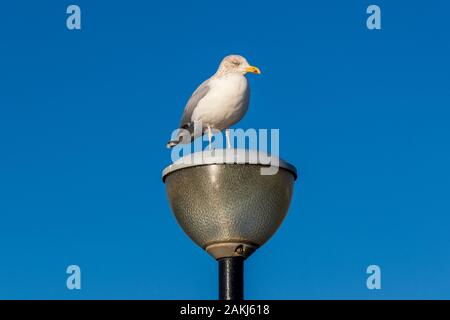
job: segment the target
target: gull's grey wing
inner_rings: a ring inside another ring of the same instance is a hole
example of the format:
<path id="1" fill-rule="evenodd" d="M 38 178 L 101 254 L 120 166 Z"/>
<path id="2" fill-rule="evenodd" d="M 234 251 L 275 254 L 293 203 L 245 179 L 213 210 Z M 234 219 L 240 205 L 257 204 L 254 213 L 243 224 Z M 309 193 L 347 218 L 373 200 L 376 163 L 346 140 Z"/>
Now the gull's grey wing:
<path id="1" fill-rule="evenodd" d="M 191 123 L 191 119 L 192 115 L 200 100 L 204 98 L 210 89 L 209 84 L 209 79 L 205 81 L 194 91 L 194 92 L 191 96 L 186 105 L 180 124 L 180 128 L 185 128 L 189 127 Z"/>

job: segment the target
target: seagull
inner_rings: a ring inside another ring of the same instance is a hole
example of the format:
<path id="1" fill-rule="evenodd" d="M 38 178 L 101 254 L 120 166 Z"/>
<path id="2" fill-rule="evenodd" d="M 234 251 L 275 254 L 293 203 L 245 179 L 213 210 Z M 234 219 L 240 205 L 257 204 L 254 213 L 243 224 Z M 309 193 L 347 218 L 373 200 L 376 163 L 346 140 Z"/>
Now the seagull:
<path id="1" fill-rule="evenodd" d="M 260 74 L 261 72 L 259 68 L 250 65 L 244 57 L 239 55 L 229 55 L 222 60 L 215 74 L 200 85 L 194 92 L 186 104 L 179 128 L 189 130 L 190 136 L 183 135 L 181 129 L 175 138 L 167 143 L 167 147 L 171 148 L 179 144 L 184 144 L 191 143 L 193 140 L 207 132 L 210 149 L 213 135 L 213 130 L 225 131 L 226 135 L 227 147 L 231 148 L 230 136 L 228 128 L 242 119 L 248 109 L 250 94 L 250 90 L 248 82 L 245 76 L 248 73 Z M 201 123 L 202 127 L 201 133 L 194 132 L 194 123 Z"/>

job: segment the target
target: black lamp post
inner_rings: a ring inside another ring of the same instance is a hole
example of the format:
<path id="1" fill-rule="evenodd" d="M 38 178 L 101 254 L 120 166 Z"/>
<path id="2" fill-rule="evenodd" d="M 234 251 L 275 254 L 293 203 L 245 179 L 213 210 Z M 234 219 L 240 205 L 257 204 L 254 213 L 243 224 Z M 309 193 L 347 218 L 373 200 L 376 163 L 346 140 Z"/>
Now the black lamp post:
<path id="1" fill-rule="evenodd" d="M 243 300 L 244 296 L 244 278 L 244 257 L 225 257 L 218 260 L 219 268 L 219 300 Z"/>

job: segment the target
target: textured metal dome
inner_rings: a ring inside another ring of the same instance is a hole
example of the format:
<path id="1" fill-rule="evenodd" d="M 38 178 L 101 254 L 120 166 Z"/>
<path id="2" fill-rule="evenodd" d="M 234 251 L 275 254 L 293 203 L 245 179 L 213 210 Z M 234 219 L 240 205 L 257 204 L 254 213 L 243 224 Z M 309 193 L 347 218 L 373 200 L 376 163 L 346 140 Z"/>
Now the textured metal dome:
<path id="1" fill-rule="evenodd" d="M 278 171 L 275 175 L 261 175 L 261 169 L 268 166 L 260 161 L 250 161 L 253 152 L 259 160 L 272 158 L 264 153 L 254 151 L 236 150 L 233 159 L 224 160 L 219 149 L 214 152 L 206 151 L 195 161 L 187 161 L 183 158 L 165 169 L 163 173 L 163 178 L 172 209 L 179 224 L 190 238 L 198 245 L 206 250 L 217 259 L 228 256 L 240 256 L 247 257 L 255 250 L 266 242 L 276 231 L 282 222 L 287 212 L 292 196 L 294 182 L 296 178 L 296 169 L 291 165 L 277 158 L 273 157 L 272 165 L 277 163 Z"/>

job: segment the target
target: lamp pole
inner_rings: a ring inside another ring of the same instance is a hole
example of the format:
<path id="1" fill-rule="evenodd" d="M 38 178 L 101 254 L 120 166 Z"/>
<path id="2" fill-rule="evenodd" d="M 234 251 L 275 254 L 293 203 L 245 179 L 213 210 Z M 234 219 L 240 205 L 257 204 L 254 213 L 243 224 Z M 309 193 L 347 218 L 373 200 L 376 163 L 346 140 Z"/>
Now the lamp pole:
<path id="1" fill-rule="evenodd" d="M 244 257 L 225 257 L 218 260 L 219 268 L 219 300 L 243 300 L 244 296 Z"/>

